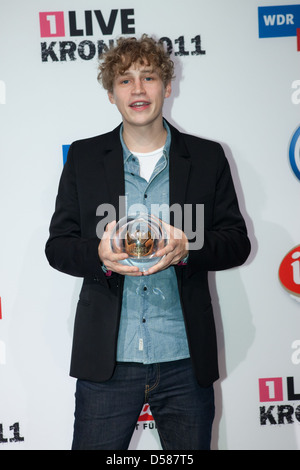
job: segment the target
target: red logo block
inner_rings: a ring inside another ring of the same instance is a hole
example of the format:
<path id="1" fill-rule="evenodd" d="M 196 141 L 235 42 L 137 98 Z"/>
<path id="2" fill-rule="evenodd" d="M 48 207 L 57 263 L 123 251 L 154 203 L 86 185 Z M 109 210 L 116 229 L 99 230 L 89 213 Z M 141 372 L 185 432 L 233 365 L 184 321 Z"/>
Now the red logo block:
<path id="1" fill-rule="evenodd" d="M 283 391 L 282 378 L 261 378 L 263 379 L 259 379 L 259 390 L 260 402 L 264 402 L 283 401 Z"/>
<path id="2" fill-rule="evenodd" d="M 297 51 L 300 51 L 300 28 L 297 28 Z"/>
<path id="3" fill-rule="evenodd" d="M 40 31 L 41 37 L 64 37 L 65 35 L 64 12 L 39 12 L 40 26 Z"/>
<path id="4" fill-rule="evenodd" d="M 283 287 L 290 293 L 297 296 L 300 296 L 300 245 L 298 245 L 286 255 L 281 264 L 279 268 L 279 279 Z"/>
<path id="5" fill-rule="evenodd" d="M 138 422 L 145 421 L 152 421 L 154 420 L 152 414 L 150 410 L 150 408 L 149 404 L 145 404 L 141 412 L 139 417 Z"/>

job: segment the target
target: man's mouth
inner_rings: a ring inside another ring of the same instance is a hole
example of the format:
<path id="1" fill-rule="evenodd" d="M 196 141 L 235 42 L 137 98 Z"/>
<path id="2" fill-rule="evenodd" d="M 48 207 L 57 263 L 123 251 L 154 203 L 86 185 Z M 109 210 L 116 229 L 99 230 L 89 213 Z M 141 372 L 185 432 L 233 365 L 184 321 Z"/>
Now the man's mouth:
<path id="1" fill-rule="evenodd" d="M 130 106 L 131 108 L 140 109 L 144 108 L 150 105 L 150 102 L 144 101 L 137 101 L 130 104 Z"/>

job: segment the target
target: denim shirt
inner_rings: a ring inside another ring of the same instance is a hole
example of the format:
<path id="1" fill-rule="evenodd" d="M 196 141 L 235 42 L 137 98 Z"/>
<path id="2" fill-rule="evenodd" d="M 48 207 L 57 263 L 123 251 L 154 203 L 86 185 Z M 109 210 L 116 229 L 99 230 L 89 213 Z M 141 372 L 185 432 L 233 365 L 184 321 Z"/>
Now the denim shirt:
<path id="1" fill-rule="evenodd" d="M 117 352 L 117 361 L 136 362 L 147 364 L 176 360 L 190 357 L 181 305 L 179 295 L 176 275 L 174 267 L 170 267 L 153 275 L 139 277 L 125 276 Z M 122 136 L 122 126 L 120 132 L 120 137 L 123 149 L 125 180 L 125 193 L 127 200 L 127 210 L 128 214 L 137 212 L 137 204 L 141 204 L 141 212 L 145 212 L 145 206 L 149 215 L 151 211 L 151 205 L 155 204 L 159 206 L 165 203 L 166 207 L 159 213 L 151 212 L 166 222 L 169 223 L 169 151 L 171 139 L 170 130 L 165 122 L 163 123 L 168 133 L 166 143 L 163 150 L 163 154 L 157 163 L 149 182 L 139 176 L 139 163 L 137 158 L 133 156 L 124 143 Z M 135 205 L 134 211 L 130 210 Z"/>

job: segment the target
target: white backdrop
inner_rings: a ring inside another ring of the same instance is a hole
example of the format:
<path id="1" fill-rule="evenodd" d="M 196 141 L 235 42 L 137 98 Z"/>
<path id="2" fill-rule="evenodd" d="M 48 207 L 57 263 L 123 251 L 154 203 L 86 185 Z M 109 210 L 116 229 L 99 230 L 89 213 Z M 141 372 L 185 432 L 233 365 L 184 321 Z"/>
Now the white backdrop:
<path id="1" fill-rule="evenodd" d="M 217 416 L 214 424 L 213 449 L 300 449 L 300 291 L 300 265 L 296 249 L 293 259 L 288 253 L 300 244 L 299 188 L 300 67 L 300 53 L 297 49 L 297 31 L 300 27 L 300 3 L 292 0 L 184 0 L 153 0 L 149 2 L 133 0 L 96 1 L 64 0 L 0 0 L 0 202 L 1 206 L 0 281 L 0 450 L 57 450 L 70 448 L 72 436 L 75 380 L 68 377 L 74 315 L 81 281 L 50 269 L 43 253 L 63 162 L 62 146 L 75 140 L 106 132 L 119 123 L 119 115 L 96 80 L 98 60 L 91 58 L 99 41 L 107 42 L 132 28 L 137 37 L 144 32 L 168 39 L 177 68 L 172 97 L 168 99 L 165 108 L 165 117 L 183 131 L 218 141 L 223 144 L 230 163 L 242 210 L 246 219 L 253 248 L 250 258 L 243 267 L 210 276 L 218 332 L 221 379 L 215 384 Z M 160 449 L 152 419 L 139 422 L 131 444 L 131 449 Z M 259 38 L 258 6 L 294 6 L 290 17 L 284 8 L 261 17 L 279 37 Z M 112 10 L 118 10 L 115 23 L 111 22 L 111 31 L 101 31 L 94 11 L 100 10 L 107 27 Z M 283 285 L 277 273 L 284 258 L 289 291 Z M 75 25 L 70 29 L 68 12 L 74 12 L 78 37 L 74 36 Z M 286 25 L 289 36 L 280 35 Z M 65 27 L 64 36 L 60 29 L 63 23 Z"/>

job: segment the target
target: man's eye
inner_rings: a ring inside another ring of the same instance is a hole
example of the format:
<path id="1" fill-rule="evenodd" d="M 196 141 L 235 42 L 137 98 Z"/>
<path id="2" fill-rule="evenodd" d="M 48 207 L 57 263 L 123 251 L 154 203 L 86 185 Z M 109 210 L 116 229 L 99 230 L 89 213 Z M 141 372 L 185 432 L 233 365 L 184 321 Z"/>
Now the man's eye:
<path id="1" fill-rule="evenodd" d="M 145 81 L 151 81 L 154 79 L 151 77 L 145 77 Z"/>
<path id="2" fill-rule="evenodd" d="M 128 84 L 129 82 L 129 80 L 127 79 L 125 79 L 120 82 L 123 84 Z"/>

